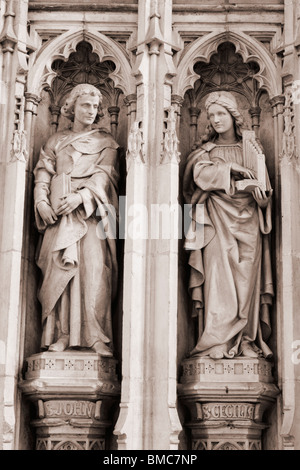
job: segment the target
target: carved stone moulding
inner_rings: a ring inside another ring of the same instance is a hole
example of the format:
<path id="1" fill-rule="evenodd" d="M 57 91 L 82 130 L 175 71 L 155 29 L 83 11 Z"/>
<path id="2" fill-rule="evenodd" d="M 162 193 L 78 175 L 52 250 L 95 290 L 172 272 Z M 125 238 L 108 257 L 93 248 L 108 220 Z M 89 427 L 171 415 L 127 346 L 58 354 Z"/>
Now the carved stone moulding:
<path id="1" fill-rule="evenodd" d="M 24 395 L 35 404 L 36 416 L 30 423 L 36 432 L 36 450 L 100 450 L 105 449 L 106 436 L 107 430 L 112 424 L 111 420 L 113 408 L 119 401 L 120 391 L 120 385 L 117 373 L 117 361 L 112 358 L 102 357 L 98 354 L 84 351 L 65 351 L 61 353 L 44 352 L 33 355 L 26 359 L 26 369 L 24 379 L 18 384 Z"/>
<path id="2" fill-rule="evenodd" d="M 192 449 L 195 450 L 261 450 L 261 433 L 262 427 L 251 428 L 249 424 L 248 428 L 244 425 L 239 426 L 235 423 L 230 424 L 224 423 L 223 425 L 219 424 L 215 429 L 205 424 L 202 429 L 196 428 L 192 429 Z"/>
<path id="3" fill-rule="evenodd" d="M 92 414 L 90 418 L 86 417 L 77 418 L 68 416 L 64 416 L 58 417 L 39 419 L 32 421 L 32 426 L 36 427 L 36 450 L 105 450 L 106 430 L 108 423 L 97 423 L 95 418 Z M 69 410 L 79 408 L 80 402 L 75 400 L 71 406 Z M 57 400 L 57 408 L 63 405 L 63 401 Z M 47 401 L 44 405 L 48 405 Z"/>
<path id="4" fill-rule="evenodd" d="M 272 371 L 272 363 L 263 359 L 253 358 L 250 359 L 237 357 L 232 359 L 228 359 L 216 360 L 205 357 L 193 357 L 182 362 L 183 371 L 181 381 L 183 384 L 187 384 L 197 382 L 233 382 L 273 382 Z"/>
<path id="5" fill-rule="evenodd" d="M 191 445 L 193 450 L 261 450 L 261 441 L 262 431 L 269 426 L 265 421 L 265 411 L 271 407 L 274 403 L 279 391 L 274 382 L 272 374 L 272 363 L 263 359 L 241 358 L 215 360 L 204 357 L 193 357 L 183 361 L 183 371 L 178 389 L 179 398 L 188 410 L 188 418 L 185 425 L 191 432 Z"/>

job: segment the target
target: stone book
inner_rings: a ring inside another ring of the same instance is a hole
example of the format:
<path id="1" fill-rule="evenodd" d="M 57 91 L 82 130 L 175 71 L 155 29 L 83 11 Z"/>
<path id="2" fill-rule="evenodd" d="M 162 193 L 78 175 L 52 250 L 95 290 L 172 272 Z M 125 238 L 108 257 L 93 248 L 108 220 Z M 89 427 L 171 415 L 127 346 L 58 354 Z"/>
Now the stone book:
<path id="1" fill-rule="evenodd" d="M 235 183 L 236 190 L 239 191 L 252 192 L 257 187 L 262 190 L 265 190 L 265 186 L 264 186 L 263 182 L 260 181 L 255 179 L 245 179 L 237 181 Z"/>
<path id="2" fill-rule="evenodd" d="M 71 180 L 70 176 L 64 173 L 58 175 L 54 175 L 51 181 L 50 188 L 50 202 L 53 209 L 56 214 L 58 209 L 58 208 L 62 201 L 62 198 L 66 196 L 71 193 Z"/>

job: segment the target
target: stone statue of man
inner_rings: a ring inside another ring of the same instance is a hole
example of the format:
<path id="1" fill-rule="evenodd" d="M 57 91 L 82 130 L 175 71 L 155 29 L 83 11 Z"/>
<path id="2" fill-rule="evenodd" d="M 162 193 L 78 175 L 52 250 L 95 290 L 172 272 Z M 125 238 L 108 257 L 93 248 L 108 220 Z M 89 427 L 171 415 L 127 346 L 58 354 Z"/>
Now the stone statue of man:
<path id="1" fill-rule="evenodd" d="M 72 121 L 72 128 L 55 133 L 41 150 L 39 159 L 34 171 L 35 181 L 34 197 L 35 217 L 38 230 L 43 234 L 42 242 L 37 256 L 37 264 L 42 273 L 42 282 L 37 296 L 42 306 L 42 323 L 43 329 L 41 347 L 50 351 L 63 351 L 69 348 L 87 348 L 103 356 L 113 356 L 111 305 L 116 292 L 117 282 L 117 264 L 115 231 L 113 225 L 116 221 L 118 206 L 117 184 L 119 179 L 118 162 L 118 145 L 107 130 L 92 127 L 98 117 L 102 96 L 97 88 L 88 84 L 81 84 L 73 88 L 61 112 Z M 105 236 L 100 236 L 99 225 L 105 217 Z"/>

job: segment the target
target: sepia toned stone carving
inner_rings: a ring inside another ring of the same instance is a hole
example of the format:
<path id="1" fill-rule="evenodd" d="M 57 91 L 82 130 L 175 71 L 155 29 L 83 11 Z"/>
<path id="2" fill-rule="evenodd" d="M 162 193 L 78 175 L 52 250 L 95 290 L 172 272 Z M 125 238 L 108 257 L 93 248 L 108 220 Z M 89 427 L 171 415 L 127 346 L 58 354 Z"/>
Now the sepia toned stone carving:
<path id="1" fill-rule="evenodd" d="M 253 404 L 241 403 L 228 404 L 216 403 L 210 403 L 208 404 L 203 404 L 202 407 L 203 419 L 207 420 L 228 419 L 253 419 L 254 417 L 255 406 Z"/>
<path id="2" fill-rule="evenodd" d="M 235 99 L 231 93 L 223 92 L 214 92 L 209 95 L 205 104 L 209 120 L 207 133 L 203 138 L 200 148 L 191 153 L 187 161 L 183 184 L 185 200 L 193 206 L 191 237 L 188 233 L 185 247 L 189 252 L 190 277 L 189 288 L 199 323 L 198 341 L 190 355 L 208 356 L 214 359 L 233 358 L 239 355 L 246 357 L 272 357 L 272 352 L 267 344 L 270 332 L 269 308 L 272 303 L 273 291 L 269 241 L 268 236 L 272 229 L 271 214 L 271 201 L 272 191 L 265 163 L 263 169 L 267 183 L 265 189 L 261 189 L 255 184 L 248 190 L 237 189 L 237 181 L 248 179 L 253 183 L 258 176 L 256 168 L 247 161 L 248 156 L 242 145 L 242 132 L 244 124 Z M 202 207 L 203 211 L 196 211 L 197 207 Z M 192 237 L 195 232 L 199 235 Z"/>
<path id="3" fill-rule="evenodd" d="M 295 132 L 294 134 L 295 125 L 294 100 L 295 94 L 293 91 L 293 86 L 288 86 L 285 91 L 285 99 L 283 116 L 284 120 L 284 130 L 283 134 L 282 143 L 281 159 L 287 161 L 297 161 L 296 145 Z"/>
<path id="4" fill-rule="evenodd" d="M 264 359 L 239 357 L 232 359 L 212 359 L 208 357 L 194 356 L 183 361 L 183 370 L 178 388 L 178 395 L 189 411 L 189 415 L 185 424 L 191 431 L 191 446 L 193 450 L 261 450 L 261 443 L 262 431 L 268 427 L 265 413 L 274 402 L 279 391 L 274 382 L 272 374 L 272 363 Z"/>
<path id="5" fill-rule="evenodd" d="M 212 377 L 217 377 L 219 381 L 228 380 L 232 382 L 239 381 L 253 381 L 253 378 L 258 379 L 262 382 L 264 382 L 272 380 L 272 363 L 271 363 L 260 358 L 255 359 L 241 358 L 237 357 L 233 359 L 225 359 L 220 362 L 213 359 L 196 356 L 192 358 L 185 359 L 182 363 L 182 382 L 185 383 L 193 382 L 196 380 L 203 382 L 210 381 Z"/>
<path id="6" fill-rule="evenodd" d="M 37 263 L 42 273 L 43 279 L 38 295 L 42 308 L 43 333 L 41 343 L 42 349 L 59 352 L 69 348 L 86 348 L 105 356 L 112 356 L 113 352 L 111 309 L 111 303 L 116 294 L 118 271 L 116 252 L 116 216 L 118 204 L 117 187 L 119 177 L 118 166 L 118 145 L 108 132 L 92 126 L 99 112 L 99 108 L 102 98 L 100 91 L 92 85 L 82 84 L 74 88 L 62 109 L 63 115 L 73 121 L 73 127 L 54 134 L 41 151 L 39 160 L 34 170 L 35 180 L 34 196 L 36 225 L 43 237 L 37 258 Z M 72 368 L 74 364 L 70 362 L 67 367 Z"/>
<path id="7" fill-rule="evenodd" d="M 260 440 L 246 440 L 244 441 L 240 440 L 236 441 L 232 440 L 233 441 L 229 441 L 219 440 L 221 441 L 212 440 L 206 439 L 208 440 L 195 440 L 193 443 L 193 450 L 226 450 L 224 451 L 233 450 L 261 450 L 261 444 Z"/>
<path id="8" fill-rule="evenodd" d="M 267 51 L 261 48 L 258 41 L 253 41 L 248 35 L 241 32 L 229 31 L 223 31 L 216 34 L 213 32 L 197 39 L 190 44 L 186 49 L 180 61 L 177 74 L 174 80 L 173 94 L 178 94 L 183 96 L 186 91 L 193 88 L 196 82 L 200 77 L 197 68 L 194 68 L 195 64 L 200 61 L 206 64 L 210 64 L 212 56 L 218 55 L 218 48 L 227 42 L 233 45 L 236 54 L 240 56 L 243 60 L 243 67 L 249 71 L 251 76 L 258 82 L 259 86 L 267 90 L 270 96 L 276 95 L 279 88 L 279 83 L 274 70 L 274 64 Z M 239 80 L 238 71 L 240 64 L 234 64 L 229 71 L 233 79 L 229 81 L 232 82 L 238 79 L 233 87 L 239 86 L 244 87 L 243 80 Z M 218 73 L 222 71 L 224 64 L 219 64 L 218 69 Z M 255 62 L 255 68 L 250 72 L 250 68 Z M 214 86 L 210 78 L 207 83 Z M 228 83 L 228 91 L 232 89 Z M 211 67 L 207 67 L 208 74 Z M 249 93 L 249 89 L 245 93 Z"/>
<path id="9" fill-rule="evenodd" d="M 25 162 L 28 158 L 26 131 L 24 129 L 24 116 L 25 98 L 20 96 L 16 96 L 15 122 L 15 128 L 13 136 L 11 156 L 12 161 L 17 160 Z"/>
<path id="10" fill-rule="evenodd" d="M 162 144 L 162 149 L 160 163 L 171 162 L 178 163 L 180 158 L 180 153 L 178 148 L 179 146 L 179 140 L 177 136 L 176 125 L 177 120 L 177 116 L 175 112 L 175 109 L 172 105 L 167 112 L 169 114 L 165 120 L 166 128 L 164 132 L 164 136 Z"/>
<path id="11" fill-rule="evenodd" d="M 36 432 L 36 450 L 103 450 L 105 446 L 105 437 L 107 428 L 111 425 L 113 407 L 118 401 L 120 393 L 120 386 L 117 373 L 117 361 L 109 357 L 102 357 L 96 353 L 84 351 L 72 351 L 52 352 L 47 351 L 28 357 L 25 363 L 25 377 L 19 384 L 24 395 L 35 404 L 36 416 L 31 423 Z"/>
<path id="12" fill-rule="evenodd" d="M 131 127 L 128 138 L 128 145 L 126 154 L 126 158 L 127 170 L 129 169 L 133 160 L 137 163 L 145 163 L 145 152 L 144 147 L 145 143 L 143 137 L 143 132 L 141 123 L 137 121 L 134 121 Z"/>

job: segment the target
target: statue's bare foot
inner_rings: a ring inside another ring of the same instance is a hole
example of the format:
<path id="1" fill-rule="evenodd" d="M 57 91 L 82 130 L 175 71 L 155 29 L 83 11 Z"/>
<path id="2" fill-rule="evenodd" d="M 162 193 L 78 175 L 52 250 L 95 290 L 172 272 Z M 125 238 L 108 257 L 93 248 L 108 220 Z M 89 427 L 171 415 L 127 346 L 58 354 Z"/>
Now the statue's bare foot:
<path id="1" fill-rule="evenodd" d="M 112 351 L 111 351 L 109 347 L 105 346 L 107 345 L 101 341 L 97 341 L 92 347 L 92 350 L 102 356 L 107 357 L 113 357 Z"/>
<path id="2" fill-rule="evenodd" d="M 69 343 L 69 337 L 68 335 L 64 335 L 60 337 L 56 343 L 54 343 L 49 346 L 48 351 L 58 352 L 62 352 L 63 351 L 68 347 Z"/>

